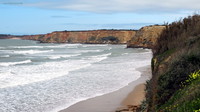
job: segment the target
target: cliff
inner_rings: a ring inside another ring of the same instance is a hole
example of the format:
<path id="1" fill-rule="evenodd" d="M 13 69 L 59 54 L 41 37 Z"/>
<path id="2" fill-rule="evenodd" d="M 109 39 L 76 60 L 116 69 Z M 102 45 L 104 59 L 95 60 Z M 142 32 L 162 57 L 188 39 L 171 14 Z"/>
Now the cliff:
<path id="1" fill-rule="evenodd" d="M 156 43 L 158 38 L 162 32 L 163 30 L 164 28 L 165 30 L 165 26 L 161 26 L 155 25 L 153 26 L 147 26 L 143 27 L 138 31 L 136 32 L 135 36 L 132 37 L 130 41 L 128 41 L 127 46 L 129 48 L 152 48 L 155 44 Z"/>
<path id="2" fill-rule="evenodd" d="M 83 43 L 100 44 L 124 44 L 128 41 L 135 35 L 136 31 L 134 30 L 93 30 L 89 31 L 65 31 L 53 32 L 48 34 L 42 35 L 35 35 L 23 36 L 22 39 L 36 40 L 39 41 L 43 43 Z"/>
<path id="3" fill-rule="evenodd" d="M 152 79 L 147 82 L 146 89 L 147 93 L 146 94 L 146 100 L 142 103 L 141 108 L 142 111 L 146 110 L 149 112 L 200 112 L 200 15 L 194 15 L 194 16 L 186 18 L 182 20 L 177 22 L 173 22 L 172 24 L 166 26 L 166 29 L 161 33 L 159 38 L 158 38 L 157 42 L 153 48 L 152 71 Z"/>
<path id="4" fill-rule="evenodd" d="M 12 35 L 2 34 L 0 34 L 0 39 L 8 39 L 14 37 Z"/>
<path id="5" fill-rule="evenodd" d="M 146 26 L 142 28 L 138 31 L 134 30 L 100 30 L 80 31 L 59 31 L 46 34 L 36 35 L 29 35 L 21 36 L 20 38 L 28 40 L 34 40 L 38 41 L 42 43 L 79 43 L 98 44 L 124 44 L 128 43 L 127 46 L 127 47 L 136 48 L 141 48 L 139 47 L 146 48 L 152 48 L 155 44 L 157 40 L 157 39 L 165 27 L 166 26 L 161 26 L 156 25 L 152 26 Z M 13 38 L 17 36 L 15 36 L 4 36 L 4 38 Z"/>

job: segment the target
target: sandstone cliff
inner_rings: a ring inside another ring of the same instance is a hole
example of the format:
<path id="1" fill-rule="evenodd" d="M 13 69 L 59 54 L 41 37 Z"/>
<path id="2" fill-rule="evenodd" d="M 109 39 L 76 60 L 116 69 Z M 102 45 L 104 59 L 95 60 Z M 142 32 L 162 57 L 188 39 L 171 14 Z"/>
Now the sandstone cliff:
<path id="1" fill-rule="evenodd" d="M 155 25 L 153 26 L 146 26 L 142 28 L 138 31 L 134 30 L 101 30 L 81 31 L 64 31 L 54 32 L 42 35 L 34 35 L 24 36 L 21 38 L 26 39 L 35 40 L 39 41 L 43 43 L 81 43 L 100 44 L 126 44 L 127 42 L 127 47 L 132 48 L 141 48 L 139 47 L 146 48 L 152 48 L 155 44 L 157 40 L 157 39 L 165 27 L 166 26 L 161 26 Z"/>
<path id="2" fill-rule="evenodd" d="M 53 32 L 48 34 L 42 35 L 35 35 L 23 36 L 22 39 L 26 39 L 35 40 L 39 41 L 43 43 L 83 43 L 100 44 L 124 44 L 128 42 L 131 38 L 132 37 L 136 34 L 136 31 L 134 30 L 92 30 L 90 31 L 67 31 Z"/>
<path id="3" fill-rule="evenodd" d="M 157 39 L 165 28 L 165 26 L 161 26 L 155 25 L 153 26 L 147 26 L 143 27 L 138 31 L 137 32 L 135 35 L 135 36 L 132 37 L 130 41 L 128 41 L 127 46 L 129 48 L 152 48 L 155 44 L 157 41 Z"/>
<path id="4" fill-rule="evenodd" d="M 150 112 L 195 112 L 199 111 L 200 107 L 200 48 L 200 15 L 196 15 L 183 19 L 182 21 L 174 22 L 166 27 L 161 34 L 158 39 L 156 44 L 153 48 L 152 71 L 152 78 L 147 84 L 146 89 L 147 93 L 146 95 L 146 99 L 141 106 L 142 111 L 146 109 Z"/>

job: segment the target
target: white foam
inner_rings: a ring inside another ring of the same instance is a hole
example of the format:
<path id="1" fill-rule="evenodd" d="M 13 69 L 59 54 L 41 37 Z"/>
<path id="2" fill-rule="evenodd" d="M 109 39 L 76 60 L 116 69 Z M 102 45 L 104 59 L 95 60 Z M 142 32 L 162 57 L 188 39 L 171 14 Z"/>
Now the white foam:
<path id="1" fill-rule="evenodd" d="M 11 87 L 15 86 L 20 85 L 28 84 L 36 82 L 48 80 L 52 79 L 66 75 L 71 71 L 77 70 L 83 68 L 90 66 L 92 64 L 84 60 L 69 60 L 69 61 L 51 62 L 47 62 L 40 65 L 21 66 L 12 67 L 12 68 L 10 72 L 16 74 L 11 77 L 11 76 L 6 80 L 1 80 L 0 78 L 0 82 L 6 82 L 0 84 L 0 88 Z M 0 65 L 7 66 L 15 64 L 22 64 L 22 62 L 18 62 L 19 63 L 1 63 Z M 31 60 L 27 60 L 26 63 L 30 61 Z M 25 62 L 25 61 L 23 62 L 24 64 Z M 1 76 L 1 72 L 0 74 Z"/>
<path id="2" fill-rule="evenodd" d="M 111 50 L 113 48 L 111 47 L 107 50 Z"/>
<path id="3" fill-rule="evenodd" d="M 82 54 L 74 54 L 72 55 L 54 55 L 47 58 L 51 59 L 55 59 L 66 58 L 73 57 L 81 55 Z"/>
<path id="4" fill-rule="evenodd" d="M 150 51 L 146 52 L 137 53 L 135 54 L 141 55 L 152 54 L 152 53 L 153 52 Z"/>
<path id="5" fill-rule="evenodd" d="M 8 48 L 45 48 L 42 46 L 11 46 Z"/>
<path id="6" fill-rule="evenodd" d="M 126 55 L 130 53 L 125 53 L 121 55 Z"/>
<path id="7" fill-rule="evenodd" d="M 76 45 L 72 44 L 40 44 L 46 49 L 34 50 L 23 50 L 17 49 L 17 51 L 23 51 L 17 53 L 27 54 L 31 54 L 37 51 L 47 51 L 46 48 L 62 48 L 52 53 L 52 51 L 32 57 L 35 58 L 42 57 L 40 58 L 44 60 L 37 59 L 41 62 L 35 62 L 27 65 L 13 66 L 0 67 L 0 89 L 0 94 L 0 105 L 0 110 L 4 111 L 23 112 L 46 112 L 57 111 L 61 109 L 65 108 L 77 102 L 93 97 L 112 92 L 117 90 L 140 77 L 140 72 L 136 71 L 135 68 L 150 64 L 150 59 L 147 54 L 138 54 L 130 53 L 129 49 L 127 55 L 116 55 L 112 56 L 112 52 L 114 55 L 115 53 L 120 54 L 126 53 L 126 49 L 122 52 L 122 46 L 115 46 L 109 45 L 109 47 L 100 47 L 95 45 L 89 46 L 83 48 L 80 44 Z M 73 53 L 77 53 L 72 56 L 81 53 L 87 53 L 80 56 L 63 61 L 59 60 L 49 60 L 50 58 L 53 59 L 66 58 L 71 57 Z M 16 59 L 23 58 L 18 55 L 11 57 Z M 69 48 L 76 48 L 78 45 L 79 49 L 66 49 Z M 112 51 L 107 51 L 112 48 L 117 49 Z M 25 55 L 22 57 L 30 57 L 30 55 Z M 104 50 L 111 53 L 105 53 L 101 51 L 105 51 Z M 119 52 L 116 51 L 119 47 Z"/>
<path id="8" fill-rule="evenodd" d="M 3 58 L 10 57 L 10 55 L 9 55 L 4 55 L 0 56 L 1 57 L 5 57 Z"/>
<path id="9" fill-rule="evenodd" d="M 93 56 L 91 56 L 86 59 L 90 59 L 88 60 L 92 61 L 92 63 L 97 62 L 99 62 L 108 58 L 108 56 L 109 56 L 113 53 L 108 53 L 106 54 L 99 55 Z"/>
<path id="10" fill-rule="evenodd" d="M 88 45 L 85 44 L 81 46 L 84 47 L 101 47 L 108 46 L 108 44 L 86 44 Z"/>
<path id="11" fill-rule="evenodd" d="M 50 50 L 31 50 L 17 51 L 13 51 L 13 53 L 18 54 L 34 54 L 45 53 L 55 51 L 52 49 Z"/>
<path id="12" fill-rule="evenodd" d="M 59 44 L 61 45 L 57 45 L 47 46 L 42 46 L 45 48 L 76 48 L 82 44 Z"/>
<path id="13" fill-rule="evenodd" d="M 58 44 L 60 45 L 54 44 L 54 45 L 42 46 L 9 46 L 9 48 L 20 48 L 18 49 L 25 48 L 76 48 L 82 44 Z M 1 50 L 1 46 L 0 48 Z"/>
<path id="14" fill-rule="evenodd" d="M 68 100 L 71 100 L 71 103 L 63 103 L 67 105 L 61 105 L 53 111 L 51 112 L 55 112 L 61 110 L 70 106 L 80 101 L 86 100 L 86 99 L 98 96 L 112 92 L 116 91 L 123 87 L 128 85 L 131 82 L 138 79 L 141 75 L 142 74 L 138 71 L 135 71 L 135 68 L 139 62 L 139 61 L 135 63 L 133 62 L 135 61 L 121 62 L 123 60 L 113 59 L 109 59 L 112 60 L 119 62 L 114 65 L 116 66 L 111 66 L 114 64 L 111 60 L 111 63 L 105 64 L 101 64 L 98 66 L 91 66 L 91 69 L 94 68 L 92 71 L 88 72 L 90 74 L 83 74 L 87 76 L 85 76 L 79 75 L 83 77 L 83 83 L 80 89 L 77 92 L 78 95 L 79 91 L 83 91 L 82 89 L 86 89 L 82 92 L 81 93 L 80 97 L 77 97 L 75 93 L 75 95 L 67 96 Z M 88 87 L 90 91 L 86 92 Z M 85 82 L 84 80 L 84 77 L 87 78 Z M 143 66 L 147 64 L 148 63 L 144 64 L 143 62 Z M 73 100 L 71 99 L 76 98 L 76 100 Z M 111 54 L 107 54 L 105 55 L 109 55 Z M 79 78 L 80 82 L 82 82 Z M 102 85 L 105 84 L 104 86 Z"/>
<path id="15" fill-rule="evenodd" d="M 102 52 L 104 50 L 100 50 L 98 49 L 96 50 L 78 50 L 75 52 L 80 53 L 84 53 L 97 52 Z"/>
<path id="16" fill-rule="evenodd" d="M 12 53 L 14 51 L 12 50 L 0 50 L 0 52 L 7 53 Z"/>
<path id="17" fill-rule="evenodd" d="M 10 72 L 12 71 L 8 71 L 6 72 L 0 72 L 0 78 L 1 80 L 4 79 L 2 80 L 7 79 L 5 78 L 12 76 L 10 75 L 14 75 Z"/>
<path id="18" fill-rule="evenodd" d="M 8 62 L 0 63 L 0 66 L 10 66 L 22 64 L 31 63 L 33 61 L 29 60 L 24 60 L 26 61 L 14 62 Z"/>

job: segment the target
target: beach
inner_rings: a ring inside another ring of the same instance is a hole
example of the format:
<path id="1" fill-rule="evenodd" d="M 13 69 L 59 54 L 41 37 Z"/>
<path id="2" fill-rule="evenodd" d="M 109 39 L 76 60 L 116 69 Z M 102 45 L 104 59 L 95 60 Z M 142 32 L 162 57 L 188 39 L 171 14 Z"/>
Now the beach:
<path id="1" fill-rule="evenodd" d="M 111 45 L 65 44 L 40 44 L 35 41 L 12 39 L 1 40 L 0 49 L 1 56 L 0 69 L 0 94 L 0 112 L 6 112 L 11 109 L 14 112 L 56 112 L 68 108 L 72 109 L 70 112 L 80 111 L 91 112 L 99 111 L 110 112 L 115 110 L 123 105 L 123 101 L 133 90 L 135 86 L 146 81 L 145 75 L 141 76 L 141 72 L 147 70 L 146 66 L 150 66 L 152 54 L 151 50 L 147 49 L 125 49 L 126 45 Z"/>
<path id="2" fill-rule="evenodd" d="M 132 82 L 128 85 L 114 92 L 88 99 L 77 103 L 65 109 L 60 111 L 61 112 L 114 112 L 121 109 L 127 108 L 128 105 L 139 105 L 142 100 L 144 99 L 145 93 L 144 91 L 145 87 L 145 82 L 151 78 L 151 70 L 150 65 L 136 69 L 137 70 L 141 72 L 141 77 L 135 81 Z"/>

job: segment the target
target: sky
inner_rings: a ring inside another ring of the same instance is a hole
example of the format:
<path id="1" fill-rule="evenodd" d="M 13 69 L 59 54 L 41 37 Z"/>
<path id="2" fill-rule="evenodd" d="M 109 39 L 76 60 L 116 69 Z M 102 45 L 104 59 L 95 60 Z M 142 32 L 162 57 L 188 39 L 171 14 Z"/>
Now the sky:
<path id="1" fill-rule="evenodd" d="M 42 34 L 49 33 L 55 31 L 62 31 L 66 30 L 70 31 L 75 30 L 85 30 L 108 29 L 138 29 L 144 26 L 149 25 L 169 23 L 180 20 L 180 19 L 196 13 L 200 10 L 200 0 L 0 0 L 0 34 L 12 34 L 21 35 Z"/>

